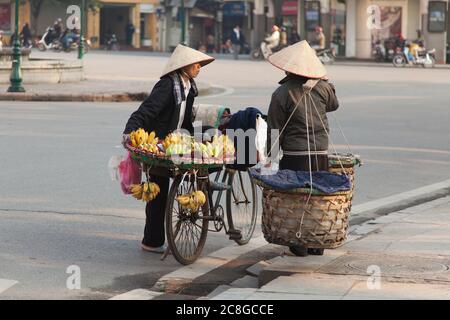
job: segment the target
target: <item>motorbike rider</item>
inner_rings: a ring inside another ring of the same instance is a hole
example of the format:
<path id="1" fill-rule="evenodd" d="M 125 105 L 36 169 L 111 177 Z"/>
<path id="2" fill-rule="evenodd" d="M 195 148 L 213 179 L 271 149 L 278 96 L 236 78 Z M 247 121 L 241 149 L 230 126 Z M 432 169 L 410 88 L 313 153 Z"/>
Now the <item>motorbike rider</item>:
<path id="1" fill-rule="evenodd" d="M 63 19 L 59 18 L 54 22 L 53 28 L 55 36 L 56 39 L 61 40 L 63 35 L 64 30 L 62 20 Z"/>
<path id="2" fill-rule="evenodd" d="M 66 50 L 68 49 L 72 42 L 78 42 L 79 38 L 79 32 L 77 28 L 74 28 L 71 30 L 66 29 L 63 34 L 62 37 L 62 39 L 63 49 Z"/>
<path id="3" fill-rule="evenodd" d="M 317 26 L 315 29 L 315 34 L 314 45 L 311 47 L 313 48 L 317 51 L 324 50 L 326 41 L 325 36 L 323 32 L 323 28 L 321 26 Z"/>
<path id="4" fill-rule="evenodd" d="M 273 49 L 279 46 L 280 42 L 280 30 L 278 26 L 274 25 L 272 28 L 272 33 L 269 37 L 265 38 L 266 46 L 269 52 L 269 54 L 272 54 L 273 53 Z"/>

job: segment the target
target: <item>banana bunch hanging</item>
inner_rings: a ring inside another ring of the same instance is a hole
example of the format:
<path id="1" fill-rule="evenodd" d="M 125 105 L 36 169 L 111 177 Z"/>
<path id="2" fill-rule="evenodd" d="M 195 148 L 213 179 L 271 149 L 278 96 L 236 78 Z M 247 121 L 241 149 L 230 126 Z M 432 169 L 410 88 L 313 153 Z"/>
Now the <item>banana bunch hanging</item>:
<path id="1" fill-rule="evenodd" d="M 142 200 L 146 202 L 152 201 L 159 194 L 160 190 L 159 186 L 155 183 L 151 182 L 146 182 L 144 183 L 131 185 L 131 190 L 133 197 L 134 197 L 139 200 Z"/>
<path id="2" fill-rule="evenodd" d="M 199 208 L 203 206 L 206 202 L 206 198 L 205 194 L 201 191 L 197 190 L 199 191 L 194 191 L 188 194 L 178 196 L 176 199 L 178 201 L 182 208 L 191 210 L 191 212 L 198 212 Z"/>

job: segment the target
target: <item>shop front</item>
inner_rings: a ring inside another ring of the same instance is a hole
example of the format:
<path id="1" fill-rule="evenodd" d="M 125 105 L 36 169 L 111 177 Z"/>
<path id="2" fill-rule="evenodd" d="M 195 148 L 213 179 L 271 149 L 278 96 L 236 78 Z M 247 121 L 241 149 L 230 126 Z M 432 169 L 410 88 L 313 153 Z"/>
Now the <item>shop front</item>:
<path id="1" fill-rule="evenodd" d="M 298 37 L 294 35 L 298 34 L 298 25 L 299 1 L 293 1 L 284 1 L 281 8 L 282 16 L 282 27 L 286 28 L 288 43 L 291 44 L 298 40 Z"/>
<path id="2" fill-rule="evenodd" d="M 222 44 L 226 44 L 226 41 L 230 39 L 234 28 L 239 25 L 244 36 L 245 42 L 248 43 L 250 39 L 251 21 L 251 15 L 247 13 L 249 13 L 249 3 L 242 1 L 232 1 L 228 2 L 225 2 L 222 8 L 223 15 L 222 28 Z"/>

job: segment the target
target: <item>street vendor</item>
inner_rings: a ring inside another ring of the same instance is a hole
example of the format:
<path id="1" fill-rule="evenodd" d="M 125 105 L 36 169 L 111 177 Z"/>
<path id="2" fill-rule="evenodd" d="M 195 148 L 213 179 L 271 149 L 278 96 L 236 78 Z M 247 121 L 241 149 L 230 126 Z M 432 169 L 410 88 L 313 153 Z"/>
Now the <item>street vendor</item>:
<path id="1" fill-rule="evenodd" d="M 315 52 L 306 41 L 301 41 L 278 52 L 269 57 L 269 63 L 286 72 L 286 77 L 279 82 L 280 85 L 273 94 L 271 100 L 268 112 L 267 127 L 268 127 L 267 150 L 275 155 L 280 151 L 271 148 L 278 142 L 283 154 L 279 164 L 280 170 L 287 169 L 298 171 L 328 171 L 328 155 L 327 157 L 329 127 L 326 113 L 336 110 L 339 105 L 334 86 L 327 80 L 325 67 L 317 57 Z M 272 128 L 280 131 L 279 141 L 274 141 L 271 136 Z M 305 97 L 305 91 L 309 91 L 311 99 Z M 314 254 L 314 249 L 308 249 L 309 254 Z"/>
<path id="2" fill-rule="evenodd" d="M 148 132 L 155 131 L 159 138 L 163 139 L 170 133 L 178 129 L 184 129 L 193 134 L 192 113 L 194 98 L 199 94 L 194 79 L 198 76 L 201 67 L 213 62 L 215 58 L 180 44 L 176 48 L 165 67 L 160 79 L 155 85 L 151 93 L 140 106 L 137 111 L 132 113 L 123 132 L 123 142 L 128 141 L 130 132 L 142 128 Z M 152 176 L 152 181 L 160 186 L 160 194 L 152 201 L 147 202 L 146 209 L 146 223 L 141 247 L 144 251 L 160 253 L 164 252 L 165 232 L 164 226 L 165 210 L 169 186 L 169 177 Z"/>

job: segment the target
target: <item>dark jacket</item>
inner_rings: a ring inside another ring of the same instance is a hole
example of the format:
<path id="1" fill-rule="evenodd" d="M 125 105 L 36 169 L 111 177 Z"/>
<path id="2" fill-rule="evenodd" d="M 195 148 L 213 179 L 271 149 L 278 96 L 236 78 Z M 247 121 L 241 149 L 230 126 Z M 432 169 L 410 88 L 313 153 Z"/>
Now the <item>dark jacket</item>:
<path id="1" fill-rule="evenodd" d="M 310 99 L 306 99 L 310 107 L 308 108 L 310 145 L 310 150 L 324 151 L 328 149 L 328 137 L 324 128 L 329 132 L 329 127 L 326 113 L 336 110 L 339 106 L 333 85 L 324 80 L 320 80 L 312 90 L 311 95 L 317 109 L 314 108 L 314 104 L 310 103 Z M 303 93 L 302 85 L 309 79 L 293 75 L 289 75 L 279 82 L 280 87 L 273 93 L 268 113 L 268 128 L 267 151 L 270 152 L 272 146 L 271 137 L 271 129 L 277 129 L 281 131 L 295 107 L 295 103 L 290 96 L 289 91 L 293 92 L 296 99 L 299 99 Z M 279 144 L 282 150 L 289 151 L 308 151 L 305 109 L 305 100 L 303 98 L 296 111 L 290 120 L 280 138 Z M 277 153 L 277 150 L 272 151 Z M 324 123 L 321 122 L 320 117 Z M 317 114 L 317 110 L 320 116 Z"/>
<path id="2" fill-rule="evenodd" d="M 124 134 L 128 134 L 136 129 L 143 128 L 148 132 L 155 131 L 158 138 L 163 138 L 176 129 L 178 123 L 180 111 L 180 105 L 176 105 L 175 100 L 174 87 L 172 80 L 169 76 L 165 76 L 156 83 L 150 95 L 143 101 L 138 110 L 132 113 L 125 127 Z M 195 94 L 192 86 L 187 98 L 186 107 L 184 119 L 181 127 L 193 133 L 192 116 L 192 108 Z"/>
<path id="3" fill-rule="evenodd" d="M 241 30 L 239 30 L 239 40 L 237 37 L 236 33 L 233 28 L 233 30 L 231 30 L 230 39 L 232 44 L 237 45 L 243 45 L 244 41 L 244 36 Z"/>

